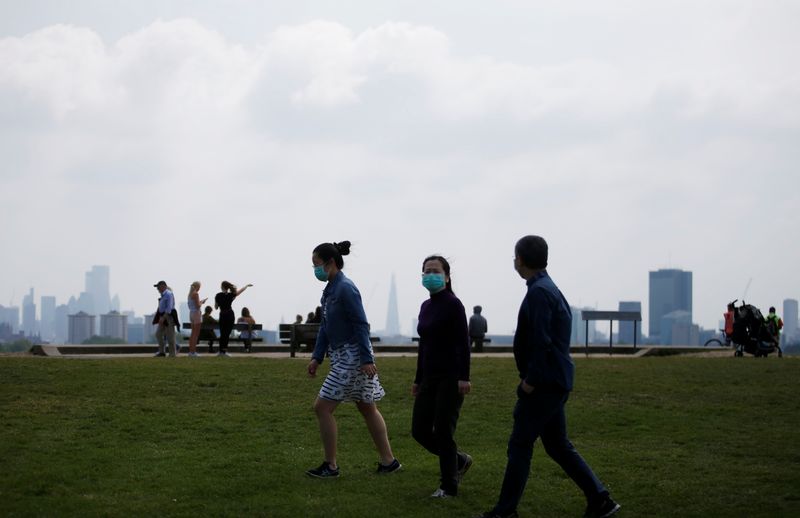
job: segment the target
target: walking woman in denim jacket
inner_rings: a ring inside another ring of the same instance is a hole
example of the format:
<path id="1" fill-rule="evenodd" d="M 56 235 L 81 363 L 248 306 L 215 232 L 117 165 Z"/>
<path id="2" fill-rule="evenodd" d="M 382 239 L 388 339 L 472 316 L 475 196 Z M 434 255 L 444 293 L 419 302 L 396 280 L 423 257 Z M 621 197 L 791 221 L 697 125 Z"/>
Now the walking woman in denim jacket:
<path id="1" fill-rule="evenodd" d="M 369 328 L 359 291 L 351 280 L 341 271 L 344 265 L 342 255 L 349 255 L 350 241 L 338 243 L 323 243 L 316 247 L 311 255 L 316 279 L 327 283 L 321 298 L 322 320 L 314 351 L 307 369 L 310 376 L 315 378 L 318 367 L 323 361 L 326 353 L 330 356 L 330 369 L 313 406 L 318 419 L 325 458 L 320 466 L 306 471 L 309 476 L 320 478 L 338 477 L 340 473 L 337 461 L 337 424 L 333 413 L 341 402 L 353 401 L 363 416 L 380 458 L 377 473 L 390 473 L 399 470 L 401 465 L 394 456 L 391 449 L 384 420 L 375 403 L 386 394 L 379 381 L 369 334 Z"/>

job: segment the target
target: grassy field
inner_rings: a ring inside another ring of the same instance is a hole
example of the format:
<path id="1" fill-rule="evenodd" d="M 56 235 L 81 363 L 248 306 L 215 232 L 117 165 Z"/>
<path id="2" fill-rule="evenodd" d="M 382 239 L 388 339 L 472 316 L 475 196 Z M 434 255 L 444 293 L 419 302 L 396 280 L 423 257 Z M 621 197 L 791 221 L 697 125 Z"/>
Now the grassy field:
<path id="1" fill-rule="evenodd" d="M 362 419 L 352 404 L 339 408 L 341 479 L 316 481 L 303 475 L 304 470 L 320 463 L 322 454 L 311 404 L 322 380 L 304 376 L 305 361 L 246 358 L 74 360 L 0 356 L 0 516 L 78 515 L 83 516 L 326 516 L 469 517 L 491 507 L 497 496 L 505 463 L 505 447 L 510 428 L 515 382 L 512 359 L 473 359 L 473 391 L 464 404 L 457 437 L 460 446 L 476 458 L 457 499 L 434 501 L 428 497 L 438 485 L 438 463 L 410 438 L 412 399 L 408 393 L 415 363 L 414 358 L 379 358 L 382 380 L 388 394 L 381 406 L 402 472 L 384 477 L 373 473 L 377 459 Z M 669 358 L 577 359 L 576 388 L 567 407 L 571 439 L 623 507 L 620 516 L 800 516 L 800 359 Z M 521 516 L 581 516 L 585 504 L 581 493 L 537 446 L 530 480 L 519 511 Z"/>

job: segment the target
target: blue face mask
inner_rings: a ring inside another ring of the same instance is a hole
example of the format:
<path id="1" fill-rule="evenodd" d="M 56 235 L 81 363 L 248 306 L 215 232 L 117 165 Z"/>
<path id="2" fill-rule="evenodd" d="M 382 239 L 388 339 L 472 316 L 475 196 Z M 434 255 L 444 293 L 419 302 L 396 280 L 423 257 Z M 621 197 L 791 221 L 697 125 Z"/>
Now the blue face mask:
<path id="1" fill-rule="evenodd" d="M 446 286 L 445 275 L 437 273 L 433 273 L 429 274 L 422 274 L 422 284 L 430 293 L 435 293 L 441 290 Z"/>
<path id="2" fill-rule="evenodd" d="M 319 280 L 324 282 L 328 280 L 328 274 L 324 269 L 324 265 L 314 266 L 314 271 L 315 277 Z"/>

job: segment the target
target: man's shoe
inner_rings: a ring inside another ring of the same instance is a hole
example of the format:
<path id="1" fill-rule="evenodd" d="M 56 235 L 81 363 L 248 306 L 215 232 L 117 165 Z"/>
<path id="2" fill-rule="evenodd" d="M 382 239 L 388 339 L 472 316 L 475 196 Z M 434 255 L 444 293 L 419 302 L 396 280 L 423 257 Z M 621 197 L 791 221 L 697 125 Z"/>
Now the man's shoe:
<path id="1" fill-rule="evenodd" d="M 333 469 L 331 467 L 325 460 L 319 467 L 310 469 L 305 472 L 308 475 L 315 478 L 334 478 L 339 477 L 340 473 L 339 468 Z"/>
<path id="2" fill-rule="evenodd" d="M 518 518 L 518 514 L 516 511 L 506 514 L 501 514 L 494 511 L 488 511 L 476 517 L 477 518 Z"/>
<path id="3" fill-rule="evenodd" d="M 588 506 L 584 515 L 584 518 L 606 518 L 611 516 L 618 512 L 621 506 L 607 495 L 596 502 L 595 505 Z"/>
<path id="4" fill-rule="evenodd" d="M 463 453 L 464 461 L 462 465 L 458 468 L 457 475 L 457 479 L 460 484 L 465 474 L 469 470 L 473 463 L 473 458 L 469 454 Z"/>
<path id="5" fill-rule="evenodd" d="M 164 357 L 167 355 L 163 352 L 159 352 L 161 351 L 154 353 L 153 357 Z"/>
<path id="6" fill-rule="evenodd" d="M 377 472 L 378 474 L 391 473 L 398 471 L 403 467 L 396 458 L 388 465 L 384 465 L 378 462 Z"/>
<path id="7" fill-rule="evenodd" d="M 198 358 L 200 357 L 199 353 L 195 352 L 189 352 L 187 356 L 191 358 Z"/>
<path id="8" fill-rule="evenodd" d="M 452 497 L 454 495 L 450 495 L 443 490 L 442 488 L 438 488 L 431 496 L 431 498 L 442 499 L 444 499 Z"/>
<path id="9" fill-rule="evenodd" d="M 219 357 L 230 357 L 230 354 L 226 351 L 221 351 L 216 355 Z"/>

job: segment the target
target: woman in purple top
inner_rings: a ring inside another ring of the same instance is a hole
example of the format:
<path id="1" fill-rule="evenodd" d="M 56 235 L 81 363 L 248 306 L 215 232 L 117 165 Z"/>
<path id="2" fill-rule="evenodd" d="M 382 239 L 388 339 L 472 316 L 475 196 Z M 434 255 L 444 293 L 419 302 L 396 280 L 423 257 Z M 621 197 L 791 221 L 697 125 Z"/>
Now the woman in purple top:
<path id="1" fill-rule="evenodd" d="M 422 285 L 430 292 L 430 298 L 422 303 L 418 319 L 419 347 L 416 375 L 412 387 L 412 394 L 415 398 L 412 421 L 412 435 L 419 444 L 438 457 L 441 475 L 440 486 L 431 496 L 435 498 L 456 497 L 460 480 L 473 463 L 472 456 L 458 450 L 454 437 L 457 422 L 465 394 L 470 393 L 470 353 L 466 313 L 463 305 L 453 292 L 450 277 L 450 266 L 447 260 L 440 256 L 430 256 L 423 261 Z"/>

